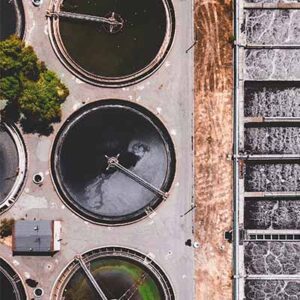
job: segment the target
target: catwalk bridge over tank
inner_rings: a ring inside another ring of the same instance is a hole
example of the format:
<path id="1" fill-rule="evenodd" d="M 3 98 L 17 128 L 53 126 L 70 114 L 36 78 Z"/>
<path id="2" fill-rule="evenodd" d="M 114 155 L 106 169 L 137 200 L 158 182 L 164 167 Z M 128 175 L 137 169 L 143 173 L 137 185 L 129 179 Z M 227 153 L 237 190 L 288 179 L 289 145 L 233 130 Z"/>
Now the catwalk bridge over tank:
<path id="1" fill-rule="evenodd" d="M 121 16 L 113 12 L 104 17 L 86 14 L 78 13 L 63 11 L 52 11 L 48 10 L 46 14 L 47 17 L 54 18 L 68 18 L 76 20 L 92 22 L 97 22 L 108 26 L 108 31 L 111 33 L 116 32 L 123 28 L 124 22 L 124 21 Z"/>

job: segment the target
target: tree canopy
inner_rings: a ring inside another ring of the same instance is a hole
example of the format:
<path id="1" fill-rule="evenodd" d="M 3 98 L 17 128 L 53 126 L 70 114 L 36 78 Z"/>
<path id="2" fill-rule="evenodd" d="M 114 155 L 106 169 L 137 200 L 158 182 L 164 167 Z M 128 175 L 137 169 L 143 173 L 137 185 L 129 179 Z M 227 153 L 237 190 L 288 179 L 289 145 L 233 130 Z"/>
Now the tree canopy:
<path id="1" fill-rule="evenodd" d="M 15 120 L 19 119 L 23 127 L 26 132 L 37 132 L 43 134 L 51 132 L 52 128 L 51 124 L 60 120 L 61 114 L 61 105 L 65 100 L 69 93 L 68 89 L 60 80 L 54 72 L 48 70 L 44 63 L 38 60 L 37 56 L 31 46 L 26 46 L 25 43 L 15 36 L 9 38 L 0 42 L 0 100 L 6 100 L 6 105 L 4 109 L 1 113 L 2 117 Z"/>

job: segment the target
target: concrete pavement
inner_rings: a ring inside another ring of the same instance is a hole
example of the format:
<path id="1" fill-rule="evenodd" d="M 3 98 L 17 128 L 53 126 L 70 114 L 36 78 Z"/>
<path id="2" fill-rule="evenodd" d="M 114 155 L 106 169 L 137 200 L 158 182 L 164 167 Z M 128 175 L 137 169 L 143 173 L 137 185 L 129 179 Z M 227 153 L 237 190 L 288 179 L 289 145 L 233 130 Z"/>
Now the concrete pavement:
<path id="1" fill-rule="evenodd" d="M 193 212 L 180 217 L 193 206 L 193 84 L 193 49 L 186 53 L 187 49 L 194 43 L 193 34 L 193 2 L 189 0 L 173 0 L 176 16 L 176 32 L 174 44 L 166 60 L 159 70 L 149 78 L 136 85 L 120 89 L 100 88 L 82 82 L 65 69 L 55 55 L 48 37 L 46 14 L 50 0 L 44 0 L 42 7 L 34 7 L 30 1 L 24 1 L 26 20 L 25 41 L 32 45 L 41 60 L 45 61 L 48 67 L 58 73 L 64 83 L 69 87 L 70 95 L 63 106 L 62 122 L 73 112 L 84 104 L 97 100 L 113 98 L 129 100 L 144 106 L 158 116 L 165 125 L 172 137 L 175 147 L 177 161 L 175 178 L 168 200 L 161 205 L 152 216 L 129 226 L 115 227 L 107 227 L 92 224 L 82 219 L 66 208 L 58 196 L 52 183 L 50 172 L 50 154 L 53 141 L 61 123 L 55 125 L 53 134 L 48 137 L 40 137 L 36 135 L 23 135 L 28 153 L 28 173 L 25 189 L 14 206 L 0 218 L 9 217 L 31 219 L 54 219 L 62 221 L 62 251 L 53 257 L 11 257 L 11 252 L 4 246 L 0 246 L 2 256 L 10 262 L 23 278 L 31 278 L 39 282 L 45 293 L 42 299 L 50 299 L 50 294 L 57 278 L 63 269 L 76 255 L 97 247 L 116 245 L 135 249 L 145 254 L 151 253 L 156 261 L 170 278 L 177 299 L 194 299 L 194 275 L 193 248 L 185 246 L 185 241 L 193 236 Z M 46 177 L 42 186 L 35 185 L 32 181 L 32 175 L 40 171 Z M 27 286 L 28 293 L 31 297 L 34 290 Z"/>

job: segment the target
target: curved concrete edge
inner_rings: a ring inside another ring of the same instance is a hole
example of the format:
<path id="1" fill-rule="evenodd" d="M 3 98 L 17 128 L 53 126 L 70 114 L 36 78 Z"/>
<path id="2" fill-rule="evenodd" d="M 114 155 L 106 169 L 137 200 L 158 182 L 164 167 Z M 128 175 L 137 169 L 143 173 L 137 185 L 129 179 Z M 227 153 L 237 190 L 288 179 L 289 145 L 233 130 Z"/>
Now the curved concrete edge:
<path id="1" fill-rule="evenodd" d="M 13 0 L 14 6 L 15 7 L 17 23 L 16 28 L 16 34 L 22 39 L 24 39 L 25 31 L 25 14 L 23 5 L 22 0 Z"/>
<path id="2" fill-rule="evenodd" d="M 57 143 L 67 134 L 66 132 L 71 125 L 78 119 L 79 119 L 90 111 L 103 104 L 112 102 L 118 105 L 125 105 L 139 111 L 141 113 L 157 128 L 163 138 L 168 155 L 169 162 L 173 160 L 173 165 L 166 171 L 166 178 L 171 174 L 170 184 L 165 181 L 162 187 L 166 187 L 166 190 L 169 194 L 174 188 L 174 184 L 177 172 L 176 171 L 176 147 L 168 129 L 161 118 L 153 112 L 150 109 L 135 103 L 122 99 L 105 98 L 105 99 L 98 100 L 83 106 L 76 111 L 71 113 L 59 129 L 53 142 L 50 150 L 49 167 L 51 180 L 54 187 L 55 191 L 62 202 L 72 213 L 84 220 L 96 225 L 111 227 L 118 227 L 131 225 L 145 220 L 157 211 L 166 201 L 156 199 L 156 201 L 149 211 L 144 210 L 144 213 L 140 214 L 125 221 L 110 221 L 102 219 L 103 220 L 98 219 L 87 213 L 78 205 L 72 203 L 63 188 L 61 188 L 62 185 L 57 175 L 56 176 L 55 164 L 57 160 L 57 149 L 61 146 Z"/>
<path id="3" fill-rule="evenodd" d="M 0 214 L 1 214 L 9 209 L 16 201 L 22 190 L 23 189 L 26 177 L 27 169 L 27 154 L 24 142 L 21 136 L 21 135 L 17 129 L 13 124 L 9 125 L 5 123 L 3 123 L 5 127 L 8 131 L 9 133 L 12 137 L 17 149 L 18 155 L 19 164 L 18 171 L 18 176 L 17 176 L 14 184 L 11 190 L 5 199 L 0 205 Z"/>
<path id="4" fill-rule="evenodd" d="M 18 273 L 14 267 L 12 267 L 10 263 L 2 256 L 0 256 L 0 260 L 3 260 L 11 269 L 18 277 L 19 281 L 21 282 L 26 299 L 20 297 L 19 293 L 17 294 L 16 295 L 16 300 L 25 300 L 29 299 L 29 296 L 27 292 L 25 287 L 25 283 L 23 279 L 19 273 Z M 9 280 L 12 284 L 15 290 L 19 291 L 18 287 L 16 285 L 16 280 L 11 278 L 8 278 Z M 1 266 L 0 268 L 1 270 Z"/>
<path id="5" fill-rule="evenodd" d="M 167 27 L 164 40 L 160 49 L 156 57 L 152 61 L 151 63 L 141 70 L 128 76 L 111 78 L 107 77 L 98 76 L 87 71 L 82 68 L 69 56 L 67 51 L 64 46 L 59 29 L 59 19 L 56 20 L 52 18 L 48 17 L 48 27 L 49 37 L 53 50 L 60 61 L 72 74 L 81 80 L 95 86 L 104 87 L 117 88 L 124 87 L 139 83 L 154 74 L 162 65 L 166 59 L 174 43 L 176 30 L 175 29 L 175 10 L 172 4 L 171 0 L 162 0 L 165 8 L 167 19 Z M 51 0 L 48 11 L 60 11 L 60 7 L 63 0 Z"/>
<path id="6" fill-rule="evenodd" d="M 165 300 L 173 300 L 177 299 L 173 286 L 169 277 L 164 269 L 149 255 L 143 253 L 135 249 L 118 245 L 111 245 L 98 248 L 93 248 L 81 254 L 84 258 L 88 258 L 88 262 L 94 259 L 101 257 L 121 257 L 128 258 L 142 265 L 148 269 L 155 277 L 158 281 L 162 288 L 164 292 Z M 74 257 L 62 270 L 59 274 L 52 288 L 50 296 L 50 300 L 62 300 L 62 294 L 65 289 L 66 285 L 68 281 L 74 274 L 79 268 L 78 264 L 76 263 Z M 94 253 L 97 251 L 99 253 Z"/>

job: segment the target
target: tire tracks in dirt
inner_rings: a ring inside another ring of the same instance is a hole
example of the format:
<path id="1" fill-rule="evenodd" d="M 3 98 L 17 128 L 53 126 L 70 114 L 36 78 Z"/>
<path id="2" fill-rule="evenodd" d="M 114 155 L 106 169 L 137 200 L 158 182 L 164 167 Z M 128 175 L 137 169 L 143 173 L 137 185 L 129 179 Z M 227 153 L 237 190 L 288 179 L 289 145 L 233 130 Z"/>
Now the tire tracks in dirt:
<path id="1" fill-rule="evenodd" d="M 196 189 L 195 194 L 197 207 L 195 220 L 196 238 L 200 243 L 200 248 L 196 250 L 196 300 L 232 300 L 232 246 L 224 240 L 224 232 L 232 227 L 232 163 L 227 157 L 232 152 L 232 96 L 233 84 L 232 61 L 232 49 L 230 41 L 232 34 L 232 3 L 228 0 L 211 1 L 207 0 L 196 0 L 195 7 L 195 23 L 196 37 L 198 42 L 195 51 L 195 179 Z"/>

